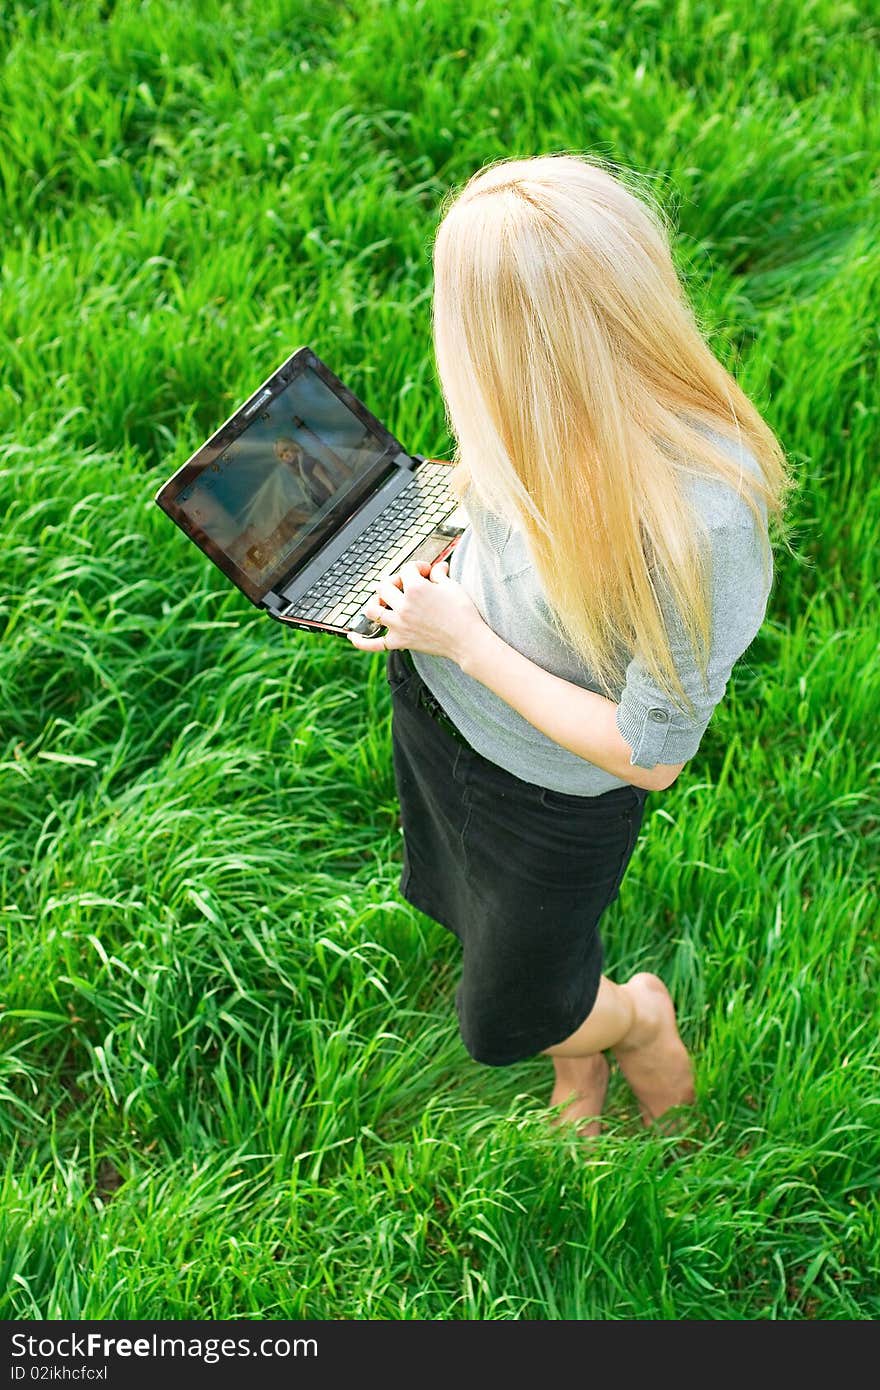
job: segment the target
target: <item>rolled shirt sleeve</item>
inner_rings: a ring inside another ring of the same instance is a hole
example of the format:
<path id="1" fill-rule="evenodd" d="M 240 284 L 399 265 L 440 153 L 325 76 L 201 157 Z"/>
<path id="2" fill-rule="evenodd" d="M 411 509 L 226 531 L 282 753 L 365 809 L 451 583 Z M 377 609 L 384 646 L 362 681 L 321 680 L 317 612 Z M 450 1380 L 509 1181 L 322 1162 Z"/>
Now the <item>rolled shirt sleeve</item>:
<path id="1" fill-rule="evenodd" d="M 763 546 L 753 518 L 747 521 L 740 516 L 710 525 L 711 643 L 706 686 L 674 603 L 666 595 L 660 603 L 676 669 L 696 711 L 690 718 L 659 688 L 636 656 L 629 663 L 615 718 L 617 729 L 632 749 L 630 764 L 648 770 L 658 765 L 682 764 L 696 753 L 714 710 L 724 696 L 733 667 L 757 634 L 765 617 L 773 573 L 765 574 Z"/>

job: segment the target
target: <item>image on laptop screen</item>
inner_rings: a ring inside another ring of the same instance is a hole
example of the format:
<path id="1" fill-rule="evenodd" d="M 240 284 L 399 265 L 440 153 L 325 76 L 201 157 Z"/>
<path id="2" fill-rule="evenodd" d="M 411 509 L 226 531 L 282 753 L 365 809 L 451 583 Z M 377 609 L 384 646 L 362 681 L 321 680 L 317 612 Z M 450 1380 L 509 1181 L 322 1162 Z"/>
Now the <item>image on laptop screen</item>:
<path id="1" fill-rule="evenodd" d="M 220 547 L 256 587 L 262 586 L 289 558 L 304 539 L 388 452 L 385 442 L 374 436 L 310 367 L 305 369 L 258 413 L 242 433 L 176 497 L 180 509 Z"/>

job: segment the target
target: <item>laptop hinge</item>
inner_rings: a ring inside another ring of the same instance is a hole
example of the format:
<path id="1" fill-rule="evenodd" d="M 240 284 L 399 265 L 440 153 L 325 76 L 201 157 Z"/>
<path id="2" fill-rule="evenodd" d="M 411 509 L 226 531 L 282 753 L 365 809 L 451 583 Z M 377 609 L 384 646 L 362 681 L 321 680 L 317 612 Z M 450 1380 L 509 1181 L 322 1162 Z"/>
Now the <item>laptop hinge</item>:
<path id="1" fill-rule="evenodd" d="M 417 465 L 426 461 L 420 454 L 410 455 L 403 453 L 399 453 L 394 460 L 398 465 L 411 471 L 414 471 Z"/>

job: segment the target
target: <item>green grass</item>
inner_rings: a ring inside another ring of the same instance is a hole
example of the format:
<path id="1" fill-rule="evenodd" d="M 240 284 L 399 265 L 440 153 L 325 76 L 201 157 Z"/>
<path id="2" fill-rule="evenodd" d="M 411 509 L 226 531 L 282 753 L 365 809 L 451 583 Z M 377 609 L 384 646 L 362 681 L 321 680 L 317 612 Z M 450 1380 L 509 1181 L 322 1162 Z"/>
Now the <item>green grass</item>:
<path id="1" fill-rule="evenodd" d="M 32 1 L 4 7 L 0 135 L 3 265 L 0 293 L 0 495 L 3 509 L 0 674 L 0 893 L 2 901 L 0 1316 L 47 1317 L 866 1319 L 880 1315 L 876 881 L 878 396 L 877 29 L 866 6 L 787 0 L 776 3 L 481 4 L 476 0 L 97 4 Z M 296 344 L 310 343 L 414 451 L 449 456 L 430 345 L 430 247 L 441 196 L 489 158 L 590 149 L 646 174 L 677 218 L 676 254 L 709 339 L 778 432 L 799 474 L 793 517 L 798 560 L 781 550 L 767 624 L 740 665 L 697 755 L 668 793 L 654 795 L 621 896 L 603 921 L 611 973 L 657 969 L 673 987 L 698 1067 L 699 1112 L 684 1140 L 642 1133 L 625 1089 L 612 1084 L 608 1129 L 588 1159 L 546 1124 L 547 1060 L 494 1070 L 469 1061 L 454 1025 L 457 943 L 397 896 L 401 854 L 383 662 L 339 642 L 288 632 L 259 615 L 157 511 L 154 489 Z"/>

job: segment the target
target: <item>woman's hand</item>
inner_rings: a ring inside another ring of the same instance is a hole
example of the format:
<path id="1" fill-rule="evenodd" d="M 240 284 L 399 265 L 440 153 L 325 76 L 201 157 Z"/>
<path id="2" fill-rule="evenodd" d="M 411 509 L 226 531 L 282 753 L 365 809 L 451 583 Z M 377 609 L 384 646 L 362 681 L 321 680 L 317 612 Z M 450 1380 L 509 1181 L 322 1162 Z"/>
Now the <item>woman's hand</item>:
<path id="1" fill-rule="evenodd" d="M 388 630 L 384 637 L 366 638 L 360 634 L 347 632 L 348 641 L 362 650 L 369 651 L 409 648 L 429 654 L 447 657 L 460 664 L 464 654 L 472 645 L 479 631 L 486 625 L 478 610 L 461 585 L 448 575 L 448 562 L 444 560 L 431 565 L 424 561 L 405 561 L 397 576 L 387 578 L 378 585 L 375 596 L 364 608 L 366 616 L 385 625 Z"/>

